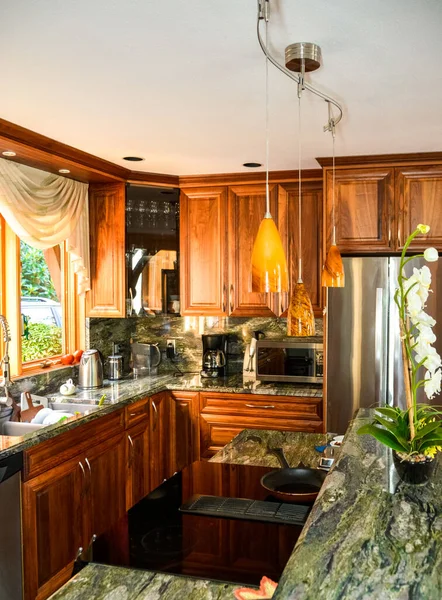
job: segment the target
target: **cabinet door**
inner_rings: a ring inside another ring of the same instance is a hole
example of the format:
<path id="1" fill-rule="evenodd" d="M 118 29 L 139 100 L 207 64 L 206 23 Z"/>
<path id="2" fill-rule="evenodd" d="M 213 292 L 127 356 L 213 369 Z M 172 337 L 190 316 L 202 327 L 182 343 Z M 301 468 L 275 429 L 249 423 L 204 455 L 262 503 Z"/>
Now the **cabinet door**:
<path id="1" fill-rule="evenodd" d="M 317 182 L 306 182 L 302 184 L 301 207 L 301 242 L 302 276 L 306 288 L 309 294 L 316 317 L 322 316 L 323 302 L 323 296 L 321 284 L 322 258 L 322 206 L 323 190 L 322 181 Z M 298 258 L 299 212 L 298 208 L 299 190 L 297 183 L 279 185 L 278 198 L 278 226 L 285 248 L 291 285 L 295 284 L 298 278 Z M 288 294 L 281 294 L 279 313 L 284 313 L 288 306 Z"/>
<path id="2" fill-rule="evenodd" d="M 335 184 L 335 208 L 336 240 L 341 253 L 368 253 L 382 251 L 391 251 L 395 249 L 394 194 L 394 169 L 383 168 L 373 169 L 344 169 L 336 171 Z M 333 190 L 331 170 L 327 170 L 325 175 L 326 199 L 326 234 L 327 250 L 330 246 L 332 239 L 332 200 Z"/>
<path id="3" fill-rule="evenodd" d="M 88 528 L 85 533 L 89 539 L 88 544 L 93 534 L 98 535 L 102 534 L 120 518 L 125 514 L 125 498 L 126 484 L 125 461 L 125 434 L 119 434 L 96 446 L 86 453 L 85 459 L 89 490 L 88 506 L 89 512 Z"/>
<path id="4" fill-rule="evenodd" d="M 181 192 L 180 207 L 180 273 L 181 315 L 225 315 L 227 310 L 227 280 L 226 244 L 227 232 L 226 187 L 212 188 L 188 189 Z"/>
<path id="5" fill-rule="evenodd" d="M 265 185 L 242 185 L 229 188 L 229 312 L 230 316 L 276 316 L 278 309 L 273 306 L 275 299 L 273 294 L 261 294 L 252 292 L 252 279 L 251 260 L 254 243 L 261 222 L 265 214 Z M 277 185 L 270 185 L 270 205 L 272 216 L 277 224 Z"/>
<path id="6" fill-rule="evenodd" d="M 150 434 L 149 445 L 150 467 L 150 485 L 151 491 L 157 487 L 172 474 L 170 470 L 170 460 L 169 456 L 170 444 L 170 427 L 171 421 L 170 400 L 170 396 L 168 392 L 163 392 L 150 397 Z"/>
<path id="7" fill-rule="evenodd" d="M 416 250 L 423 250 L 432 245 L 442 252 L 442 165 L 422 167 L 408 167 L 396 169 L 396 196 L 398 200 L 399 211 L 398 234 L 398 249 L 402 249 L 407 238 L 415 229 L 418 224 L 428 224 L 431 229 L 427 236 L 419 236 L 413 240 L 411 247 Z"/>
<path id="8" fill-rule="evenodd" d="M 125 317 L 125 184 L 123 182 L 108 184 L 89 184 L 90 252 L 91 289 L 87 294 L 87 317 Z"/>
<path id="9" fill-rule="evenodd" d="M 172 473 L 180 471 L 186 466 L 199 459 L 199 434 L 198 429 L 199 397 L 199 393 L 183 392 L 171 392 L 171 423 L 170 436 L 171 446 L 169 455 L 171 460 L 170 469 Z"/>
<path id="10" fill-rule="evenodd" d="M 126 500 L 126 509 L 128 510 L 150 492 L 149 448 L 149 423 L 147 418 L 145 422 L 133 427 L 126 431 L 126 455 L 127 459 Z"/>
<path id="11" fill-rule="evenodd" d="M 23 542 L 24 564 L 24 595 L 26 600 L 33 600 L 37 597 L 44 598 L 49 596 L 71 577 L 73 564 L 79 548 L 87 543 L 83 535 L 83 517 L 85 505 L 86 481 L 87 476 L 84 465 L 80 466 L 79 459 L 73 459 L 47 471 L 43 474 L 28 481 L 23 484 Z"/>

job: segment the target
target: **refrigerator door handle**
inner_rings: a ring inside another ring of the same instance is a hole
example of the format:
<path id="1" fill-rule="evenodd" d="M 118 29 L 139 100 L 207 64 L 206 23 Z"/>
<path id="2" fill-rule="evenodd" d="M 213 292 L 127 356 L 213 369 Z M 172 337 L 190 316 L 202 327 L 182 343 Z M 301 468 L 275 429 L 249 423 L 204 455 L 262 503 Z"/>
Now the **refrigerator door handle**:
<path id="1" fill-rule="evenodd" d="M 375 398 L 375 403 L 378 407 L 385 404 L 384 375 L 384 335 L 383 302 L 383 288 L 376 288 L 375 326 Z"/>

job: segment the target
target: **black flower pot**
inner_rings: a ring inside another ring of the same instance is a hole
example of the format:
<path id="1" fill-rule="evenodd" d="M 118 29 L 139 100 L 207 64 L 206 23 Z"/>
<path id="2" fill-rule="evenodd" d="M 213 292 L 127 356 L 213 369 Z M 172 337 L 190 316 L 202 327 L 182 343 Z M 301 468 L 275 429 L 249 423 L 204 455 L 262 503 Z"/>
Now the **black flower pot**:
<path id="1" fill-rule="evenodd" d="M 394 465 L 399 476 L 405 483 L 417 485 L 426 483 L 431 477 L 437 462 L 436 458 L 426 457 L 426 461 L 420 461 L 405 459 L 399 455 L 396 451 L 393 451 L 393 457 Z"/>

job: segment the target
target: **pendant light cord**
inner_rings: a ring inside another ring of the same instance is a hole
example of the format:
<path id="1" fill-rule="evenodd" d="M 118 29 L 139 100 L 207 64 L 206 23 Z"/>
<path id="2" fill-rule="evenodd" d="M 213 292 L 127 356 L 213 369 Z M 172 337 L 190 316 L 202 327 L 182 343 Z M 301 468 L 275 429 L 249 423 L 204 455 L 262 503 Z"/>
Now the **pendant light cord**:
<path id="1" fill-rule="evenodd" d="M 332 147 L 333 147 L 332 170 L 332 219 L 333 223 L 332 238 L 332 244 L 336 246 L 336 236 L 335 213 L 335 131 L 333 126 L 332 133 L 332 138 L 333 142 Z"/>
<path id="2" fill-rule="evenodd" d="M 302 192 L 301 171 L 301 152 L 302 148 L 301 141 L 301 94 L 302 93 L 298 92 L 298 283 L 302 283 L 302 265 L 301 250 L 302 246 L 301 237 L 301 196 Z"/>
<path id="3" fill-rule="evenodd" d="M 265 120 L 266 154 L 265 158 L 266 162 L 266 185 L 265 189 L 266 201 L 266 209 L 265 218 L 271 218 L 270 208 L 269 187 L 269 67 L 268 69 L 269 61 L 266 54 L 266 58 L 265 65 L 266 63 L 265 78 Z M 266 20 L 265 27 L 265 44 L 266 50 L 268 43 L 268 20 Z"/>
<path id="4" fill-rule="evenodd" d="M 333 117 L 331 104 L 329 101 L 328 106 L 328 129 L 331 133 L 332 137 L 332 212 L 331 216 L 332 224 L 332 245 L 336 245 L 336 237 L 335 214 L 335 129 L 336 121 Z"/>

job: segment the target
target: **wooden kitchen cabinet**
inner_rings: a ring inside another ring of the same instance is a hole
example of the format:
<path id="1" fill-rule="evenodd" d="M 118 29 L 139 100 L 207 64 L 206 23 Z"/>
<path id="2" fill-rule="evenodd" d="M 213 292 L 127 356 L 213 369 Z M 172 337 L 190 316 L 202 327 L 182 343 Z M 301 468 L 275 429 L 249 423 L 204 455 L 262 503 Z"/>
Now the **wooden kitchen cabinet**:
<path id="1" fill-rule="evenodd" d="M 90 450 L 75 457 L 23 483 L 23 518 L 24 578 L 25 600 L 45 599 L 70 578 L 74 562 L 80 547 L 87 549 L 91 543 L 92 535 L 102 533 L 124 514 L 125 504 L 125 483 L 123 434 L 119 434 L 99 444 Z"/>
<path id="2" fill-rule="evenodd" d="M 125 513 L 125 492 L 126 484 L 125 461 L 125 434 L 120 434 L 92 448 L 85 454 L 84 461 L 87 467 L 86 479 L 89 474 L 89 496 L 88 500 L 89 518 L 86 524 L 88 545 L 93 535 L 99 535 L 103 533 Z"/>
<path id="3" fill-rule="evenodd" d="M 195 460 L 199 460 L 199 394 L 192 392 L 170 392 L 171 423 L 170 434 L 171 445 L 169 453 L 171 463 L 170 470 L 173 473 L 180 471 Z"/>
<path id="4" fill-rule="evenodd" d="M 412 241 L 411 248 L 415 250 L 423 250 L 428 247 L 433 246 L 442 252 L 442 165 L 433 165 L 429 166 L 411 166 L 396 168 L 395 179 L 395 194 L 397 202 L 398 221 L 397 236 L 397 249 L 401 251 L 408 236 L 414 231 L 418 224 L 427 224 L 431 228 L 429 234 L 425 236 L 420 235 Z"/>
<path id="5" fill-rule="evenodd" d="M 253 247 L 260 224 L 266 212 L 266 202 L 265 185 L 260 184 L 256 185 L 241 185 L 229 187 L 228 204 L 229 236 L 229 287 L 228 291 L 229 315 L 241 317 L 251 316 L 258 317 L 274 317 L 279 315 L 278 303 L 275 299 L 275 294 L 262 294 L 252 292 L 252 279 L 251 260 Z M 277 223 L 277 184 L 272 184 L 269 189 L 270 193 L 270 208 L 273 218 Z"/>
<path id="6" fill-rule="evenodd" d="M 149 420 L 145 422 L 135 426 L 126 431 L 126 453 L 127 467 L 126 472 L 127 476 L 126 481 L 126 509 L 128 510 L 144 497 L 151 491 L 150 482 L 149 439 L 150 441 Z"/>
<path id="7" fill-rule="evenodd" d="M 125 182 L 105 184 L 89 184 L 89 213 L 91 289 L 86 295 L 86 315 L 90 317 L 125 317 Z"/>
<path id="8" fill-rule="evenodd" d="M 167 392 L 162 392 L 154 395 L 150 399 L 150 412 L 149 416 L 150 420 L 149 457 L 150 473 L 150 489 L 152 490 L 159 486 L 164 480 L 171 476 L 169 451 L 171 442 L 171 434 L 170 430 L 171 422 L 170 394 Z"/>
<path id="9" fill-rule="evenodd" d="M 180 276 L 181 315 L 226 315 L 228 310 L 227 299 L 227 192 L 225 187 L 203 188 L 181 190 L 180 203 Z"/>
<path id="10" fill-rule="evenodd" d="M 150 457 L 149 453 L 150 435 L 150 398 L 146 397 L 126 407 L 125 412 L 125 417 L 126 429 L 125 433 L 126 439 L 126 509 L 128 510 L 151 491 L 150 480 Z"/>
<path id="11" fill-rule="evenodd" d="M 323 262 L 322 253 L 322 234 L 323 186 L 321 180 L 302 183 L 301 208 L 301 220 L 302 234 L 301 238 L 302 266 L 302 278 L 311 300 L 315 316 L 321 317 L 324 304 L 321 283 L 321 275 Z M 298 208 L 299 190 L 298 182 L 279 185 L 278 196 L 278 227 L 285 249 L 290 282 L 293 287 L 299 276 L 298 269 L 298 250 L 299 212 Z M 279 313 L 284 314 L 288 307 L 288 293 L 280 294 L 280 302 Z"/>
<path id="12" fill-rule="evenodd" d="M 201 458 L 209 458 L 233 439 L 242 429 L 269 429 L 285 431 L 298 431 L 316 433 L 323 433 L 323 400 L 319 397 L 294 397 L 265 395 L 245 394 L 205 393 L 200 393 L 200 452 Z"/>
<path id="13" fill-rule="evenodd" d="M 335 177 L 335 207 L 336 241 L 341 253 L 357 253 L 390 252 L 394 250 L 396 245 L 394 195 L 394 167 L 380 167 L 337 169 Z M 333 186 L 332 169 L 325 171 L 326 247 L 330 247 L 332 240 L 332 202 Z"/>
<path id="14" fill-rule="evenodd" d="M 37 598 L 46 598 L 69 579 L 78 549 L 87 543 L 84 534 L 83 524 L 86 489 L 85 484 L 85 475 L 80 466 L 80 459 L 74 458 L 24 483 L 22 488 L 23 498 L 23 543 L 24 575 L 24 596 L 26 600 L 33 600 Z"/>

